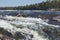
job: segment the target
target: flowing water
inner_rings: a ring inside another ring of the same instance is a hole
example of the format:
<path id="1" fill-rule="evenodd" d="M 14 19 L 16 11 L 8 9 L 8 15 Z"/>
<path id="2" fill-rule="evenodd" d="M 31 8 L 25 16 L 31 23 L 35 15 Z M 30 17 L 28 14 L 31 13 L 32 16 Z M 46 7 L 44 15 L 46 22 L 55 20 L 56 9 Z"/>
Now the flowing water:
<path id="1" fill-rule="evenodd" d="M 28 17 L 23 17 L 11 16 L 7 16 L 9 15 L 3 16 L 1 14 L 0 19 L 0 29 L 1 27 L 0 31 L 1 30 L 0 32 L 2 32 L 1 28 L 2 30 L 2 27 L 4 31 L 5 30 L 4 32 L 5 34 L 6 35 L 10 37 L 11 39 L 9 40 L 60 40 L 60 35 L 59 37 L 60 33 L 59 35 L 60 30 L 60 26 L 56 25 L 49 24 L 45 22 L 43 22 L 45 21 L 40 18 L 36 18 Z M 7 33 L 5 33 L 5 32 L 6 32 Z M 7 34 L 8 34 L 9 35 L 7 35 Z"/>

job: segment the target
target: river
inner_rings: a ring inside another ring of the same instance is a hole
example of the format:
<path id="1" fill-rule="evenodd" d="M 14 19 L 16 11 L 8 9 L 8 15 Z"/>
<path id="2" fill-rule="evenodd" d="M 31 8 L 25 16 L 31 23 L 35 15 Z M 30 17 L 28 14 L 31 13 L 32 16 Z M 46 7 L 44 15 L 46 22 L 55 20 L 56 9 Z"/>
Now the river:
<path id="1" fill-rule="evenodd" d="M 42 19 L 40 18 L 34 18 L 34 17 L 17 17 L 17 16 L 6 15 L 4 14 L 4 16 L 3 15 L 0 15 L 0 30 L 1 30 L 0 32 L 1 35 L 1 32 L 3 32 L 3 35 L 5 35 L 8 36 L 10 40 L 60 40 L 60 36 L 59 35 L 60 35 L 60 26 L 59 25 L 52 25 L 52 24 L 49 24 Z M 4 36 L 2 37 L 1 39 L 3 39 L 6 40 L 8 38 Z M 4 31 L 2 31 L 2 28 Z M 8 12 L 9 13 L 10 11 Z M 3 12 L 3 11 L 2 11 Z M 30 11 L 29 12 L 30 12 Z M 7 12 L 6 12 L 7 13 Z M 22 12 L 21 12 L 22 13 Z M 3 37 L 4 37 L 4 38 Z M 5 39 L 4 38 L 5 38 Z"/>

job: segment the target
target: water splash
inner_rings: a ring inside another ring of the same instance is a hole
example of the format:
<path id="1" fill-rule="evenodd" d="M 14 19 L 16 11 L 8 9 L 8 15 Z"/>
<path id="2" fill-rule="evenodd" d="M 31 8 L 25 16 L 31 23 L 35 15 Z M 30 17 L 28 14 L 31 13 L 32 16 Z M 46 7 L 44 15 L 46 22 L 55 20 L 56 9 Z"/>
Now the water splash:
<path id="1" fill-rule="evenodd" d="M 41 19 L 40 18 L 29 18 L 29 17 L 24 18 L 24 17 L 13 17 L 13 16 L 5 16 L 5 17 L 3 17 L 2 19 L 0 19 L 0 28 L 2 28 L 12 34 L 14 40 L 15 39 L 16 40 L 20 39 L 20 40 L 52 40 L 52 39 L 55 39 L 56 37 L 54 37 L 55 35 L 53 32 L 56 32 L 55 29 L 58 29 L 60 26 L 56 26 L 56 25 L 51 25 L 45 22 Z M 54 34 L 53 36 L 52 34 Z M 49 34 L 49 33 L 51 33 Z M 51 35 L 50 34 L 51 34 Z M 50 39 L 51 38 L 51 39 Z"/>

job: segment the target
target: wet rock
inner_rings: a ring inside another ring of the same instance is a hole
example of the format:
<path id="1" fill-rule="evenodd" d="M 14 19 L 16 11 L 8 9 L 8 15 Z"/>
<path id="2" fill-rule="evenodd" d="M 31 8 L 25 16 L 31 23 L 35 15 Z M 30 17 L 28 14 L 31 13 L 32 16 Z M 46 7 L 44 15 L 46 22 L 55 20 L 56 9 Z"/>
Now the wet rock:
<path id="1" fill-rule="evenodd" d="M 31 36 L 32 39 L 33 37 L 33 35 L 29 35 Z"/>

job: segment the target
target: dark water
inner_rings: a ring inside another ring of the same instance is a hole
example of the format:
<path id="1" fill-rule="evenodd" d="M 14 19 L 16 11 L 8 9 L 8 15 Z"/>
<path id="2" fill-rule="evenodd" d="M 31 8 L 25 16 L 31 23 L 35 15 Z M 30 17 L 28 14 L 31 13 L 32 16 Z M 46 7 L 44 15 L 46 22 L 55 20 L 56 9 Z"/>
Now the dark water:
<path id="1" fill-rule="evenodd" d="M 0 10 L 0 14 L 4 14 L 7 15 L 12 14 L 10 15 L 16 14 L 20 14 L 18 13 L 23 14 L 37 14 L 35 13 L 40 14 L 53 14 L 60 15 L 60 11 L 47 11 L 35 10 Z"/>

